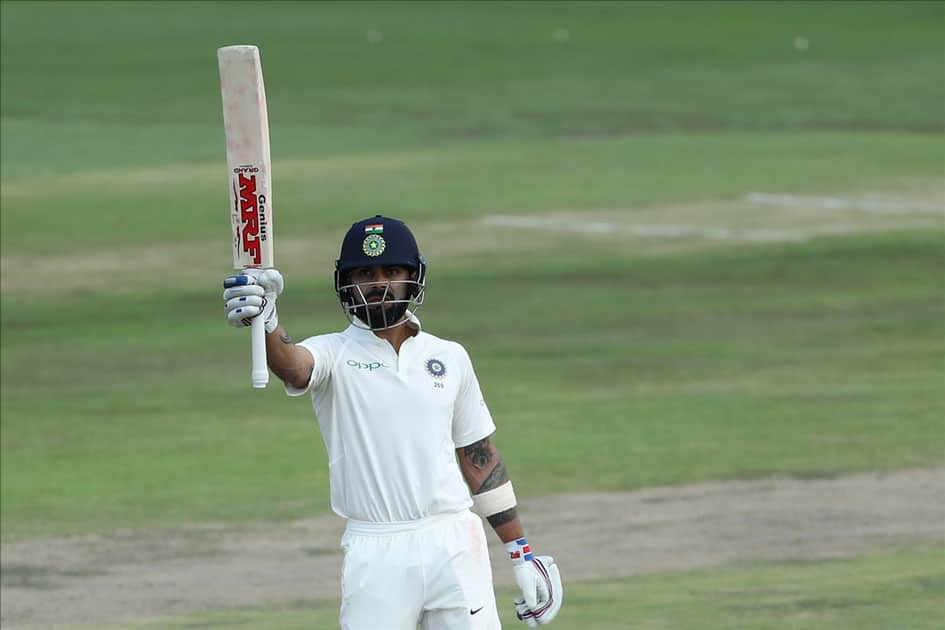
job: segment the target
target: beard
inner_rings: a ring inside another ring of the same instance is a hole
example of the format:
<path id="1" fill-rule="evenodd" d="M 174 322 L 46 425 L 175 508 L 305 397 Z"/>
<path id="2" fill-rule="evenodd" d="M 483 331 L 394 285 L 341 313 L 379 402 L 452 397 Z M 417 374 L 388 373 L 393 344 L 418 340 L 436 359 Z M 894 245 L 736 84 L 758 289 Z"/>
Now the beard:
<path id="1" fill-rule="evenodd" d="M 353 309 L 353 313 L 363 322 L 368 325 L 370 329 L 381 329 L 389 327 L 399 322 L 406 313 L 408 302 L 404 300 L 392 303 L 378 303 L 359 306 Z"/>
<path id="2" fill-rule="evenodd" d="M 422 296 L 422 286 L 415 280 L 395 281 L 383 283 L 354 284 L 341 287 L 339 295 L 343 309 L 355 325 L 375 331 L 390 328 L 404 323 L 408 308 L 415 303 L 416 296 Z"/>

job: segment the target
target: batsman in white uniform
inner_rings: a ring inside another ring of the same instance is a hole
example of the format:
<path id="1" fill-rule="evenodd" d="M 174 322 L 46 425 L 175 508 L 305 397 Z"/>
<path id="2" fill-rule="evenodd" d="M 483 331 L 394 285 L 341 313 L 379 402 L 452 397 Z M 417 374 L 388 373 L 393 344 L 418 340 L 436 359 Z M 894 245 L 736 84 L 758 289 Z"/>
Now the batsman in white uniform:
<path id="1" fill-rule="evenodd" d="M 516 498 L 504 464 L 491 438 L 496 429 L 467 353 L 461 345 L 424 332 L 414 312 L 424 299 L 426 264 L 408 227 L 401 221 L 379 215 L 354 224 L 344 238 L 335 271 L 335 290 L 350 324 L 343 332 L 313 336 L 295 344 L 277 318 L 276 299 L 283 291 L 283 278 L 276 269 L 247 271 L 224 280 L 224 299 L 228 320 L 235 326 L 248 326 L 254 317 L 264 317 L 269 367 L 282 381 L 289 396 L 310 395 L 328 454 L 332 510 L 348 521 L 343 540 L 341 627 L 347 630 L 416 630 L 418 623 L 425 629 L 500 629 L 482 517 L 486 518 L 505 545 L 521 596 L 514 602 L 518 618 L 531 628 L 551 622 L 564 599 L 559 572 L 551 556 L 533 556 L 516 509 Z"/>

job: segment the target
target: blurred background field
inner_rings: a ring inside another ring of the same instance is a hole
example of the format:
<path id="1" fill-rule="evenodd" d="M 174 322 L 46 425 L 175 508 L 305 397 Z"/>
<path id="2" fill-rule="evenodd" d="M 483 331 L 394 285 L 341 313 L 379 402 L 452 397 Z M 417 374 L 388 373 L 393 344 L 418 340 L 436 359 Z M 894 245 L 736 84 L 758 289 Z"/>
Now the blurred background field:
<path id="1" fill-rule="evenodd" d="M 307 402 L 287 399 L 276 381 L 263 393 L 249 388 L 247 335 L 225 326 L 218 288 L 230 265 L 223 137 L 215 49 L 231 43 L 258 43 L 263 54 L 272 135 L 276 260 L 288 279 L 280 316 L 296 339 L 344 326 L 330 283 L 340 237 L 353 221 L 377 213 L 399 216 L 414 228 L 430 262 L 427 302 L 419 314 L 428 330 L 467 345 L 500 430 L 496 437 L 522 496 L 782 475 L 810 477 L 940 466 L 945 458 L 945 285 L 945 106 L 945 6 L 940 3 L 3 3 L 2 10 L 0 197 L 2 308 L 2 536 L 3 542 L 205 522 L 285 521 L 328 511 L 326 456 Z M 758 577 L 742 567 L 679 577 L 666 591 L 649 587 L 671 577 L 575 585 L 575 608 L 562 627 L 625 628 L 631 600 L 639 627 L 672 627 L 654 602 L 679 588 L 696 595 L 669 604 L 705 611 L 683 627 L 797 627 L 797 606 L 764 607 L 766 624 L 740 626 L 699 594 L 698 584 L 717 579 L 749 585 Z M 843 574 L 832 627 L 863 627 L 877 596 L 894 610 L 911 610 L 913 628 L 941 620 L 942 571 L 922 552 L 857 559 L 889 576 L 921 572 L 920 606 L 904 590 L 859 583 L 843 563 L 823 570 Z M 285 617 L 263 612 L 271 628 L 307 623 L 306 607 Z M 790 568 L 816 595 L 816 566 Z"/>

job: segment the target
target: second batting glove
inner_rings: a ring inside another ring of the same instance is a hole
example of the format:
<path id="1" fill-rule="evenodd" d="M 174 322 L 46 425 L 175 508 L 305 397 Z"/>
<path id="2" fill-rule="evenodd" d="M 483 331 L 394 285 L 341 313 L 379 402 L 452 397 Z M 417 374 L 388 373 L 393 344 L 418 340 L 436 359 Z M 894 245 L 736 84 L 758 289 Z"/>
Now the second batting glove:
<path id="1" fill-rule="evenodd" d="M 529 627 L 548 624 L 555 618 L 563 602 L 563 590 L 559 570 L 551 556 L 533 556 L 527 539 L 522 538 L 505 544 L 512 563 L 516 581 L 522 592 L 522 597 L 514 601 L 518 618 Z"/>

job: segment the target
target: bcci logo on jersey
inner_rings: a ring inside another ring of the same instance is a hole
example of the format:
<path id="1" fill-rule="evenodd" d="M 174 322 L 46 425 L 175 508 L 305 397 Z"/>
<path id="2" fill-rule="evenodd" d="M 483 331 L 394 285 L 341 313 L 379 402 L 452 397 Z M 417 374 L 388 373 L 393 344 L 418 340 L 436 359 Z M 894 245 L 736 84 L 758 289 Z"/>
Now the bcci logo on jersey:
<path id="1" fill-rule="evenodd" d="M 442 361 L 433 358 L 428 360 L 427 359 L 425 366 L 428 373 L 433 377 L 437 379 L 441 379 L 445 377 L 447 372 L 446 367 Z"/>

